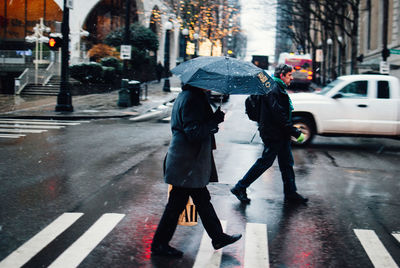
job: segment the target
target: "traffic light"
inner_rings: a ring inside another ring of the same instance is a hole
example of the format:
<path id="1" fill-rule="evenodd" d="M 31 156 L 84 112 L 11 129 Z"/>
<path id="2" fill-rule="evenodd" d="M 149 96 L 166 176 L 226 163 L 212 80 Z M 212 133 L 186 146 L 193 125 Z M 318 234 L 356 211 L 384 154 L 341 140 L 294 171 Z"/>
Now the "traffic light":
<path id="1" fill-rule="evenodd" d="M 57 50 L 62 46 L 62 42 L 64 40 L 60 37 L 50 37 L 49 42 L 48 40 L 48 45 L 51 50 Z"/>
<path id="2" fill-rule="evenodd" d="M 382 55 L 382 57 L 385 61 L 390 55 L 390 50 L 388 48 L 384 48 L 381 53 Z"/>

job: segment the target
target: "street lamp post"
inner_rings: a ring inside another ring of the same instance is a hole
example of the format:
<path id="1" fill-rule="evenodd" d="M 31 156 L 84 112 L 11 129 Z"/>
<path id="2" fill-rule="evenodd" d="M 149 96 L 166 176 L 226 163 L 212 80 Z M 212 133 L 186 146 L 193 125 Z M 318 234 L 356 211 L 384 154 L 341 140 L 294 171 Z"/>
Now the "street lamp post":
<path id="1" fill-rule="evenodd" d="M 182 29 L 182 34 L 184 38 L 184 44 L 183 48 L 184 52 L 183 61 L 186 61 L 187 59 L 187 41 L 189 33 L 189 30 L 187 28 L 183 28 L 185 29 Z"/>
<path id="2" fill-rule="evenodd" d="M 331 63 L 332 59 L 332 52 L 331 54 L 332 46 L 333 42 L 331 38 L 330 37 L 327 41 L 328 47 L 328 72 L 329 82 L 331 79 L 331 71 L 332 61 Z"/>
<path id="3" fill-rule="evenodd" d="M 195 44 L 194 57 L 196 58 L 198 55 L 198 50 L 197 52 L 198 48 L 198 43 L 199 35 L 198 33 L 194 33 L 193 35 L 194 41 L 195 39 Z"/>
<path id="4" fill-rule="evenodd" d="M 342 54 L 341 56 L 342 52 L 341 54 L 343 38 L 340 35 L 338 38 L 339 45 L 338 48 L 338 76 L 342 75 L 341 74 L 341 60 Z"/>
<path id="5" fill-rule="evenodd" d="M 170 66 L 170 62 L 169 58 L 170 58 L 169 52 L 170 48 L 170 32 L 173 26 L 171 22 L 169 21 L 167 21 L 165 25 L 166 31 L 165 37 L 164 56 L 164 67 L 166 75 L 164 82 L 163 91 L 168 92 L 170 92 L 170 83 L 169 78 Z"/>
<path id="6" fill-rule="evenodd" d="M 131 0 L 126 0 L 126 8 L 125 21 L 124 38 L 124 42 L 123 40 L 124 45 L 129 45 L 130 41 L 130 20 L 131 4 Z M 129 77 L 128 71 L 128 67 L 129 61 L 126 59 L 124 59 L 123 62 L 123 69 L 124 77 L 127 78 Z"/>
<path id="7" fill-rule="evenodd" d="M 33 29 L 34 30 L 34 34 L 29 36 L 26 36 L 25 40 L 31 43 L 35 42 L 35 84 L 38 84 L 38 68 L 39 63 L 43 63 L 43 42 L 47 43 L 50 39 L 42 34 L 45 32 L 50 32 L 50 28 L 44 25 L 43 20 L 43 18 L 40 18 L 40 23 L 36 25 Z"/>
<path id="8" fill-rule="evenodd" d="M 69 86 L 69 73 L 68 69 L 69 61 L 69 9 L 67 6 L 67 0 L 64 0 L 63 16 L 62 27 L 62 34 L 63 38 L 62 45 L 61 49 L 62 49 L 61 75 L 61 80 L 60 89 L 59 93 L 57 97 L 57 104 L 55 108 L 55 111 L 69 112 L 73 112 L 72 99 Z"/>

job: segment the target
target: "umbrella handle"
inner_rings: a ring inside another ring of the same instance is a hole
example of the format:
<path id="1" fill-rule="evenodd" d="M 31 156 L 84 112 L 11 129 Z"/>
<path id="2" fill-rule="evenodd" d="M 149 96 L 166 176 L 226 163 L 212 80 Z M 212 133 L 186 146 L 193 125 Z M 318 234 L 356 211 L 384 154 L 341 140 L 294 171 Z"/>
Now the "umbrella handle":
<path id="1" fill-rule="evenodd" d="M 221 107 L 222 106 L 223 96 L 222 94 L 220 97 L 220 102 L 219 107 Z"/>

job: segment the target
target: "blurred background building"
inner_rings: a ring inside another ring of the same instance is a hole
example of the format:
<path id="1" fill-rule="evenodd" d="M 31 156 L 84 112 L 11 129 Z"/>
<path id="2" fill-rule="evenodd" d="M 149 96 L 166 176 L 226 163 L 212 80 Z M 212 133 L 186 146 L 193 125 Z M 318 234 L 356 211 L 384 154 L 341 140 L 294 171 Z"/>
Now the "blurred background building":
<path id="1" fill-rule="evenodd" d="M 346 0 L 342 1 L 326 0 L 322 1 L 316 0 L 278 0 L 277 11 L 278 15 L 276 28 L 277 34 L 275 56 L 276 62 L 281 53 L 310 54 L 313 61 L 314 79 L 324 84 L 340 75 L 362 73 L 381 73 L 394 75 L 400 78 L 400 0 Z"/>
<path id="2" fill-rule="evenodd" d="M 245 53 L 245 38 L 240 32 L 240 5 L 238 0 L 209 0 L 205 1 L 173 0 L 151 0 L 147 1 L 131 0 L 87 0 L 83 1 L 73 0 L 73 8 L 69 11 L 70 41 L 70 65 L 77 64 L 81 62 L 89 61 L 88 51 L 96 44 L 102 44 L 109 34 L 125 26 L 125 20 L 127 3 L 130 2 L 130 23 L 137 23 L 149 29 L 156 34 L 158 41 L 158 47 L 156 51 L 146 50 L 147 56 L 151 56 L 154 62 L 169 63 L 169 68 L 173 68 L 179 62 L 201 55 L 220 55 L 239 56 Z M 50 34 L 59 34 L 61 30 L 61 24 L 63 13 L 63 0 L 39 0 L 35 1 L 21 0 L 0 0 L 0 92 L 12 92 L 14 87 L 14 79 L 28 67 L 32 68 L 33 62 L 39 62 L 35 57 L 36 45 L 32 37 L 35 33 L 34 27 L 42 20 L 46 31 L 39 33 L 45 37 L 40 39 L 39 43 L 45 43 Z M 49 51 L 46 45 L 40 44 L 40 61 L 39 68 L 45 68 L 50 62 L 59 60 L 57 51 Z"/>

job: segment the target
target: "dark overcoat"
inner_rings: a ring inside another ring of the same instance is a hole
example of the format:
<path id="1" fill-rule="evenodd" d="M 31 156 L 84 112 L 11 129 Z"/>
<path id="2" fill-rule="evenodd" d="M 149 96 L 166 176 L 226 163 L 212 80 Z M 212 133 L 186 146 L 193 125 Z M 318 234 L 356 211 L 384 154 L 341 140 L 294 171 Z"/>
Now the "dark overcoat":
<path id="1" fill-rule="evenodd" d="M 262 95 L 261 100 L 261 106 L 259 126 L 260 137 L 264 140 L 272 141 L 283 140 L 288 140 L 291 136 L 298 138 L 301 133 L 293 124 L 291 116 L 290 101 L 289 97 L 286 91 L 277 83 L 273 83 L 269 91 L 266 95 Z"/>
<path id="2" fill-rule="evenodd" d="M 213 110 L 210 105 L 206 93 L 200 89 L 195 88 L 191 88 L 182 91 L 175 100 L 171 116 L 172 139 L 168 151 L 165 163 L 165 172 L 164 176 L 165 182 L 174 186 L 189 188 L 204 188 L 210 181 L 217 181 L 217 177 L 214 160 L 212 154 L 212 149 L 215 149 L 215 140 L 214 135 L 218 130 L 217 125 L 212 123 Z"/>

